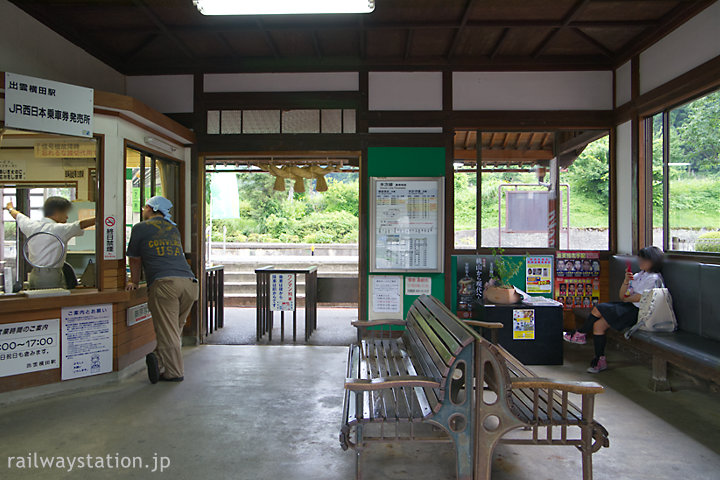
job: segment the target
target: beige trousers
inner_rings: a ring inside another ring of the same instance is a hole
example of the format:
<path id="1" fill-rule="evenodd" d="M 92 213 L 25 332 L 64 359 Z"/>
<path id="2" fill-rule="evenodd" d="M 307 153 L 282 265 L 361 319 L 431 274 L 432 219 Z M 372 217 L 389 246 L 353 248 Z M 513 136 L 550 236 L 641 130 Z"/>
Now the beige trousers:
<path id="1" fill-rule="evenodd" d="M 198 283 L 189 278 L 175 277 L 167 277 L 155 280 L 150 287 L 149 292 L 148 305 L 151 312 L 157 341 L 157 346 L 155 352 L 158 358 L 161 374 L 168 378 L 184 377 L 183 360 L 181 350 L 182 330 L 193 305 L 198 298 Z"/>

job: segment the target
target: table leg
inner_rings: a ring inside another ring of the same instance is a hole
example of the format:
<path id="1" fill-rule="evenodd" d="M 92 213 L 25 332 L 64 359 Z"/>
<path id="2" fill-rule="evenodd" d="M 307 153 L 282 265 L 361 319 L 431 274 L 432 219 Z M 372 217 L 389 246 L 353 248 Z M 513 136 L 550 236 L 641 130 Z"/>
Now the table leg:
<path id="1" fill-rule="evenodd" d="M 296 340 L 296 334 L 297 314 L 297 309 L 293 310 L 293 341 L 295 344 Z"/>
<path id="2" fill-rule="evenodd" d="M 284 342 L 284 311 L 281 311 L 281 342 Z"/>

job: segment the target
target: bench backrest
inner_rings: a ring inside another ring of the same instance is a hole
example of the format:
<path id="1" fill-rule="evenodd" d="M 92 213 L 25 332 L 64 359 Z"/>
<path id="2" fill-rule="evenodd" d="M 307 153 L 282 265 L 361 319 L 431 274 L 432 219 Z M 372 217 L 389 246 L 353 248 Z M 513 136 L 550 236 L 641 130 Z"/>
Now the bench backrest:
<path id="1" fill-rule="evenodd" d="M 478 335 L 468 327 L 435 298 L 424 295 L 415 300 L 408 313 L 406 320 L 407 324 L 403 336 L 403 342 L 415 358 L 416 362 L 420 362 L 425 375 L 436 379 L 444 386 L 458 358 L 465 349 L 472 349 Z M 468 365 L 466 369 L 471 370 L 472 365 Z"/>
<path id="2" fill-rule="evenodd" d="M 679 330 L 699 335 L 720 341 L 720 299 L 718 299 L 718 285 L 720 285 L 720 265 L 703 264 L 698 262 L 679 260 L 666 260 L 662 274 L 666 285 L 672 296 Z M 632 257 L 618 255 L 611 257 L 609 267 L 611 300 L 615 301 L 619 300 L 618 292 L 622 283 L 627 261 L 632 260 L 634 271 L 638 269 L 637 264 Z"/>

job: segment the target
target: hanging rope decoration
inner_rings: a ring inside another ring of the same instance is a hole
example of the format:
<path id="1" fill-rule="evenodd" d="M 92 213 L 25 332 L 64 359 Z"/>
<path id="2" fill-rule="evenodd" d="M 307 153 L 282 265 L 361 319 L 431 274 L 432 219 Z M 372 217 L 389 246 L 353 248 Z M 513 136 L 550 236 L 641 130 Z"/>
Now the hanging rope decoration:
<path id="1" fill-rule="evenodd" d="M 336 166 L 321 167 L 316 165 L 299 167 L 297 166 L 285 166 L 281 167 L 273 164 L 257 164 L 258 167 L 276 177 L 273 189 L 276 191 L 285 191 L 285 179 L 295 180 L 294 191 L 300 193 L 305 192 L 305 186 L 304 181 L 307 179 L 316 179 L 316 191 L 321 192 L 327 191 L 328 187 L 325 178 L 326 173 L 339 172 L 340 168 Z"/>

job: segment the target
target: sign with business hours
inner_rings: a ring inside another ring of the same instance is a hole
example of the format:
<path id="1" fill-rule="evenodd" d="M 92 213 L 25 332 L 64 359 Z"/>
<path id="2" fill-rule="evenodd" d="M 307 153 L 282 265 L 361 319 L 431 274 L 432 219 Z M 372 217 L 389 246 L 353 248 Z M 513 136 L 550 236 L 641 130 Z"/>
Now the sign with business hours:
<path id="1" fill-rule="evenodd" d="M 113 363 L 113 311 L 112 304 L 102 304 L 100 305 L 87 305 L 72 307 L 63 307 L 62 312 L 62 344 L 61 379 L 66 380 L 84 377 L 112 371 Z"/>
<path id="2" fill-rule="evenodd" d="M 535 340 L 535 311 L 532 309 L 513 309 L 513 340 Z"/>
<path id="3" fill-rule="evenodd" d="M 275 273 L 270 275 L 270 303 L 271 311 L 290 311 L 295 310 L 295 274 L 283 274 Z"/>
<path id="4" fill-rule="evenodd" d="M 103 251 L 104 253 L 103 258 L 106 260 L 117 260 L 121 259 L 121 253 L 118 247 L 118 235 L 117 222 L 115 216 L 106 216 L 104 222 Z"/>
<path id="5" fill-rule="evenodd" d="M 402 313 L 403 302 L 402 293 L 402 276 L 375 275 L 371 277 L 372 287 L 372 313 Z"/>
<path id="6" fill-rule="evenodd" d="M 529 294 L 551 294 L 553 289 L 552 281 L 553 263 L 553 256 L 528 256 L 526 259 L 526 292 Z"/>
<path id="7" fill-rule="evenodd" d="M 0 377 L 3 377 L 59 368 L 60 346 L 59 331 L 59 319 L 43 320 L 4 324 L 0 325 Z"/>
<path id="8" fill-rule="evenodd" d="M 131 326 L 142 322 L 148 320 L 152 318 L 152 316 L 147 303 L 143 303 L 138 305 L 128 308 L 126 312 L 126 322 L 127 326 Z"/>
<path id="9" fill-rule="evenodd" d="M 5 127 L 91 138 L 93 130 L 93 113 L 94 93 L 93 89 L 7 72 L 5 76 Z"/>
<path id="10" fill-rule="evenodd" d="M 405 295 L 419 296 L 420 295 L 431 295 L 431 277 L 405 277 Z"/>
<path id="11" fill-rule="evenodd" d="M 26 162 L 22 159 L 4 159 L 0 161 L 0 181 L 13 180 L 26 180 Z"/>

